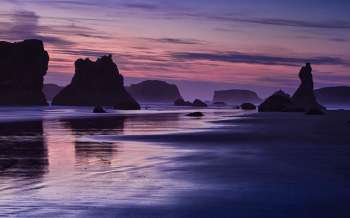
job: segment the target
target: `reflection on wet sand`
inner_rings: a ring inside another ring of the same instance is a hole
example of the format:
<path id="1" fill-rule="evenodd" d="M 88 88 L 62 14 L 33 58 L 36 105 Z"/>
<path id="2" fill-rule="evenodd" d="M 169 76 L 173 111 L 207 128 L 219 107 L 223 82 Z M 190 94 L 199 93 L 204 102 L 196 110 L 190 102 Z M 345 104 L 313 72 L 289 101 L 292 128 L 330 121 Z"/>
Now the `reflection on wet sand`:
<path id="1" fill-rule="evenodd" d="M 120 117 L 97 118 L 79 119 L 62 120 L 62 122 L 65 127 L 71 129 L 72 132 L 75 138 L 74 143 L 76 161 L 78 166 L 86 167 L 86 165 L 96 165 L 101 164 L 103 165 L 110 164 L 113 158 L 113 154 L 117 152 L 117 147 L 116 143 L 100 142 L 85 142 L 79 141 L 79 138 L 85 136 L 102 135 L 106 134 L 111 135 L 117 135 L 123 132 L 125 117 L 118 116 Z"/>
<path id="2" fill-rule="evenodd" d="M 48 160 L 47 148 L 44 136 L 43 135 L 43 125 L 42 121 L 32 121 L 29 122 L 0 123 L 0 178 L 11 177 L 9 178 L 24 177 L 40 177 L 47 172 Z"/>

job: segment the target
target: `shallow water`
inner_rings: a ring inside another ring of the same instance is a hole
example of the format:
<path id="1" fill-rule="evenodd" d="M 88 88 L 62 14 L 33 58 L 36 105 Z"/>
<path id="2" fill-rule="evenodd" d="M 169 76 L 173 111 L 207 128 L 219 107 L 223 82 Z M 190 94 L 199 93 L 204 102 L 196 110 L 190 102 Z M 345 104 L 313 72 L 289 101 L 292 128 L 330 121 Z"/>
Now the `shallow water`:
<path id="1" fill-rule="evenodd" d="M 345 133 L 350 129 L 343 120 L 348 114 L 332 119 L 339 128 L 336 132 L 325 127 L 334 123 L 322 119 L 296 114 L 281 117 L 277 116 L 254 117 L 236 117 L 245 113 L 240 111 L 211 109 L 203 110 L 207 116 L 203 118 L 190 118 L 184 116 L 189 110 L 153 110 L 137 112 L 120 112 L 115 110 L 113 114 L 97 116 L 90 113 L 88 108 L 28 108 L 16 113 L 11 109 L 7 117 L 2 110 L 3 122 L 0 122 L 0 216 L 35 217 L 348 217 L 347 204 L 350 199 L 350 191 L 348 187 L 350 167 L 350 137 Z M 300 126 L 294 124 L 306 123 Z"/>

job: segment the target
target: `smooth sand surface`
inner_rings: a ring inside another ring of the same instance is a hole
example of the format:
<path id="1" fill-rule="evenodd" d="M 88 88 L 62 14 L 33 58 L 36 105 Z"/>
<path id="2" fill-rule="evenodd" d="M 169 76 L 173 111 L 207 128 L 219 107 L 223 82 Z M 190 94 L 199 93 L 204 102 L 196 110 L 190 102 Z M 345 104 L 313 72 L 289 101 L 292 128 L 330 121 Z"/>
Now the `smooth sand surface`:
<path id="1" fill-rule="evenodd" d="M 15 215 L 21 217 L 46 217 L 50 216 L 75 217 L 342 217 L 349 217 L 348 203 L 350 199 L 350 111 L 331 111 L 323 116 L 310 116 L 299 113 L 263 113 L 247 115 L 242 113 L 211 111 L 203 118 L 193 118 L 185 117 L 185 112 L 158 115 L 153 114 L 118 117 L 37 121 L 28 123 L 0 124 L 1 142 L 0 148 L 8 153 L 1 153 L 0 186 L 0 215 Z"/>

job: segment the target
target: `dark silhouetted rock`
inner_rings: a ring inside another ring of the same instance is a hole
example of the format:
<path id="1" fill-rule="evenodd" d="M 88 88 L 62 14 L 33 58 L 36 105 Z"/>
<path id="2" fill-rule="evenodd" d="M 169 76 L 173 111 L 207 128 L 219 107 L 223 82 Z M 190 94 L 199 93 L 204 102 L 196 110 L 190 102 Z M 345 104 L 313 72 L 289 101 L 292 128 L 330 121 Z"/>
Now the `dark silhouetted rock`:
<path id="1" fill-rule="evenodd" d="M 195 107 L 207 107 L 208 105 L 202 101 L 198 99 L 197 99 L 191 104 Z"/>
<path id="2" fill-rule="evenodd" d="M 42 41 L 33 39 L 31 40 L 26 40 L 22 42 L 11 43 L 7 42 L 0 42 L 0 105 L 24 106 L 37 105 L 47 105 L 46 99 L 44 93 L 42 92 L 43 86 L 43 80 L 48 68 L 49 56 L 45 50 Z"/>
<path id="3" fill-rule="evenodd" d="M 225 106 L 228 105 L 224 102 L 214 102 L 213 105 L 216 106 Z"/>
<path id="4" fill-rule="evenodd" d="M 133 110 L 140 109 L 139 105 L 129 94 L 125 89 L 123 77 L 119 72 L 117 65 L 113 61 L 111 55 L 98 58 L 95 62 L 88 59 L 78 59 L 75 63 L 75 74 L 70 84 L 63 89 L 53 100 L 52 105 L 77 106 L 93 106 L 97 105 L 106 106 L 113 106 L 117 109 L 128 110 Z"/>
<path id="5" fill-rule="evenodd" d="M 314 92 L 314 87 L 311 64 L 307 63 L 299 72 L 299 76 L 301 83 L 299 87 L 291 99 L 288 95 L 280 91 L 276 93 L 263 102 L 259 107 L 259 112 L 306 112 L 312 109 L 325 110 L 325 108 L 317 102 Z"/>
<path id="6" fill-rule="evenodd" d="M 182 98 L 179 91 L 178 87 L 176 85 L 167 83 L 167 82 L 155 80 L 148 80 L 140 83 L 131 85 L 132 86 L 127 87 L 127 90 L 137 101 L 142 102 L 173 102 L 177 99 Z"/>
<path id="7" fill-rule="evenodd" d="M 194 117 L 202 117 L 205 115 L 201 112 L 192 112 L 194 113 L 190 113 L 185 116 Z"/>
<path id="8" fill-rule="evenodd" d="M 241 109 L 246 110 L 256 110 L 256 105 L 255 105 L 251 103 L 243 103 L 240 107 Z"/>
<path id="9" fill-rule="evenodd" d="M 55 96 L 64 88 L 62 87 L 61 87 L 55 84 L 44 84 L 43 89 L 43 91 L 45 95 L 47 100 L 52 101 Z"/>
<path id="10" fill-rule="evenodd" d="M 106 112 L 103 107 L 99 106 L 97 106 L 93 109 L 93 113 L 106 113 Z"/>
<path id="11" fill-rule="evenodd" d="M 348 86 L 340 86 L 336 87 L 328 87 L 315 90 L 316 99 L 322 104 L 350 104 L 350 87 Z"/>
<path id="12" fill-rule="evenodd" d="M 318 108 L 311 108 L 305 113 L 308 115 L 324 115 L 325 113 L 322 109 Z"/>
<path id="13" fill-rule="evenodd" d="M 180 98 L 178 99 L 174 102 L 175 107 L 176 106 L 192 106 L 192 103 L 184 100 L 185 99 Z"/>
<path id="14" fill-rule="evenodd" d="M 325 108 L 319 104 L 316 99 L 314 92 L 314 85 L 313 81 L 312 68 L 310 63 L 308 63 L 303 67 L 302 67 L 299 73 L 299 77 L 301 81 L 301 83 L 299 87 L 292 97 L 291 100 L 291 105 L 287 107 L 286 111 L 293 111 L 298 112 L 302 111 L 306 112 L 312 108 L 318 108 L 323 110 Z"/>
<path id="15" fill-rule="evenodd" d="M 225 90 L 215 91 L 214 95 L 213 102 L 223 102 L 233 104 L 240 104 L 246 102 L 258 103 L 262 101 L 261 100 L 255 92 L 248 90 L 243 90 L 233 89 L 231 90 Z"/>
<path id="16" fill-rule="evenodd" d="M 281 112 L 285 110 L 291 104 L 291 100 L 290 96 L 281 90 L 275 93 L 264 101 L 258 108 L 259 112 Z"/>

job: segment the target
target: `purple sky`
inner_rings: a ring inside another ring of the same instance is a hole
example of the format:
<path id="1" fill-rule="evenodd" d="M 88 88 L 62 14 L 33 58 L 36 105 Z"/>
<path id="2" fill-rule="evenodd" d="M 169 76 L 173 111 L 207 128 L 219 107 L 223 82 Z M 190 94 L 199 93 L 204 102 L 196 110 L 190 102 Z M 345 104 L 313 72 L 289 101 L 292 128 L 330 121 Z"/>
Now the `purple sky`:
<path id="1" fill-rule="evenodd" d="M 314 0 L 286 0 L 282 1 L 262 0 L 248 0 L 244 1 L 228 0 L 182 0 L 174 1 L 166 0 L 140 1 L 124 0 L 2 0 L 0 10 L 0 40 L 15 41 L 31 38 L 38 38 L 43 40 L 51 58 L 49 72 L 45 82 L 64 84 L 69 82 L 74 72 L 73 64 L 75 59 L 87 57 L 94 59 L 103 54 L 112 53 L 127 83 L 150 79 L 160 79 L 170 81 L 179 85 L 185 97 L 210 99 L 214 89 L 245 88 L 254 90 L 265 96 L 277 89 L 283 89 L 292 93 L 298 83 L 297 74 L 301 65 L 308 61 L 313 64 L 316 87 L 350 84 L 350 2 L 341 0 L 336 1 Z"/>

